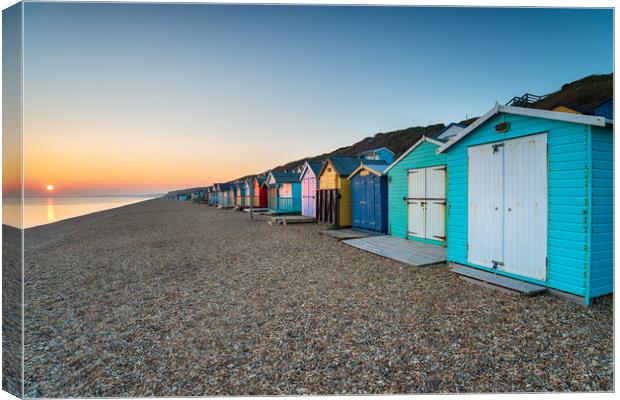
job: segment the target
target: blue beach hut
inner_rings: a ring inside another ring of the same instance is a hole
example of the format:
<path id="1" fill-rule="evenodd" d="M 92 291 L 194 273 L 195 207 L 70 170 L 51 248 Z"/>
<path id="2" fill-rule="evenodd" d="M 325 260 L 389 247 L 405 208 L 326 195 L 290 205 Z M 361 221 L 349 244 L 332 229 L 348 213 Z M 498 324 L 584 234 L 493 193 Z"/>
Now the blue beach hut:
<path id="1" fill-rule="evenodd" d="M 613 119 L 613 98 L 605 101 L 601 103 L 594 108 L 594 113 L 595 115 L 604 117 L 608 119 Z"/>
<path id="2" fill-rule="evenodd" d="M 385 161 L 388 165 L 392 163 L 394 159 L 394 152 L 385 147 L 378 148 L 369 150 L 359 153 L 359 157 L 369 160 L 381 160 Z"/>
<path id="3" fill-rule="evenodd" d="M 369 165 L 361 164 L 347 178 L 351 183 L 352 227 L 380 232 L 387 232 L 387 227 L 388 213 L 387 206 L 388 186 L 387 177 L 383 173 L 388 166 L 386 164 L 382 165 Z"/>
<path id="4" fill-rule="evenodd" d="M 215 206 L 219 204 L 219 195 L 220 197 L 219 183 L 215 183 L 211 188 L 210 196 L 209 199 L 209 203 L 210 205 Z"/>
<path id="5" fill-rule="evenodd" d="M 229 183 L 222 183 L 218 185 L 218 205 L 223 206 L 230 206 L 234 205 L 234 197 L 232 197 L 230 192 L 231 184 Z"/>
<path id="6" fill-rule="evenodd" d="M 300 174 L 296 172 L 276 171 L 271 171 L 263 184 L 268 190 L 268 211 L 273 214 L 299 214 L 301 211 L 301 191 Z"/>
<path id="7" fill-rule="evenodd" d="M 602 117 L 497 105 L 438 149 L 438 154 L 447 154 L 447 193 L 449 204 L 447 221 L 448 261 L 543 286 L 590 304 L 593 298 L 613 292 L 613 121 Z"/>

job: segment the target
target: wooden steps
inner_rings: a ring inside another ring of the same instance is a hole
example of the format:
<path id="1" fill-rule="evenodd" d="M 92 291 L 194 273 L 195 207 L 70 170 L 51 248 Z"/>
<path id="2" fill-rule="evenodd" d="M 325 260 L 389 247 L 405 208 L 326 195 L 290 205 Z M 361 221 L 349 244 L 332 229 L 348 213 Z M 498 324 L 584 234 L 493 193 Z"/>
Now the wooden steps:
<path id="1" fill-rule="evenodd" d="M 268 222 L 269 225 L 286 225 L 290 224 L 309 223 L 316 223 L 316 220 L 314 218 L 305 216 L 297 215 L 282 215 L 278 216 L 272 216 Z"/>
<path id="2" fill-rule="evenodd" d="M 544 292 L 548 289 L 542 286 L 522 281 L 497 274 L 488 272 L 465 266 L 455 266 L 450 270 L 459 275 L 461 279 L 480 286 L 505 292 L 515 294 L 521 294 L 530 297 Z"/>

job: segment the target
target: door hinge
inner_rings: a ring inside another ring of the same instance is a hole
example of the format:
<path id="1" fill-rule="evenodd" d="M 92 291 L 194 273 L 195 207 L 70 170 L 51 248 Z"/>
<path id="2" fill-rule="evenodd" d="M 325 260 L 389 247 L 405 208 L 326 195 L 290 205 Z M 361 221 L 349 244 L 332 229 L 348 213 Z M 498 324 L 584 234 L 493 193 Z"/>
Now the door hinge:
<path id="1" fill-rule="evenodd" d="M 504 147 L 504 143 L 497 143 L 499 144 L 494 144 L 492 145 L 493 151 L 493 153 L 496 153 L 500 147 Z"/>
<path id="2" fill-rule="evenodd" d="M 492 267 L 493 269 L 497 269 L 499 265 L 500 266 L 504 266 L 504 263 L 499 261 L 493 260 L 492 263 Z"/>

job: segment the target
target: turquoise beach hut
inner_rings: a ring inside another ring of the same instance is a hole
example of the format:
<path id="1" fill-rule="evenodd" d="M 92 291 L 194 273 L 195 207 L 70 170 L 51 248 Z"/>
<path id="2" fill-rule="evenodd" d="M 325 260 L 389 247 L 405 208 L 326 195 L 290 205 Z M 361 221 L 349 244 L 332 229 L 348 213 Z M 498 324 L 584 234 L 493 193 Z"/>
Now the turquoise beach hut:
<path id="1" fill-rule="evenodd" d="M 388 233 L 394 236 L 436 245 L 446 246 L 446 236 L 445 232 L 447 199 L 446 194 L 447 154 L 436 154 L 437 149 L 443 144 L 445 140 L 463 130 L 464 126 L 457 124 L 450 124 L 434 135 L 435 139 L 424 136 L 415 143 L 383 172 L 388 176 Z"/>
<path id="2" fill-rule="evenodd" d="M 439 148 L 438 156 L 447 155 L 447 197 L 449 201 L 447 217 L 448 261 L 450 262 L 540 285 L 558 293 L 590 304 L 593 298 L 613 292 L 613 121 L 602 117 L 497 105 Z"/>
<path id="3" fill-rule="evenodd" d="M 300 174 L 296 172 L 276 171 L 271 171 L 263 184 L 268 190 L 268 211 L 273 214 L 299 214 L 301 211 L 301 191 Z"/>

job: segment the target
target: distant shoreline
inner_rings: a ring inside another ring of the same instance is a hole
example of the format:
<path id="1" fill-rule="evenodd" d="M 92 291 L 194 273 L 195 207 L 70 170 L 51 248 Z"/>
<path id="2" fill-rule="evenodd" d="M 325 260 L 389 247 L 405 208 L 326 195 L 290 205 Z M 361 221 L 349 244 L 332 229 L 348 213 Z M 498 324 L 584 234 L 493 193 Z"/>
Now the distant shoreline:
<path id="1" fill-rule="evenodd" d="M 24 213 L 30 214 L 22 219 L 24 226 L 23 230 L 29 230 L 36 228 L 44 227 L 75 219 L 87 217 L 96 217 L 97 214 L 101 214 L 118 209 L 156 199 L 156 197 L 128 196 L 92 196 L 90 197 L 80 196 L 78 197 L 29 197 L 24 199 L 44 200 L 50 198 L 59 200 L 76 199 L 134 199 L 126 202 L 109 202 L 110 207 L 105 207 L 105 205 L 96 203 L 90 204 L 88 202 L 84 203 L 66 204 L 54 204 L 50 205 L 40 204 L 24 204 Z M 3 211 L 3 225 L 13 228 L 20 229 L 16 224 L 7 223 L 4 218 L 11 212 Z M 52 210 L 53 215 L 49 216 L 50 210 Z M 49 221 L 50 217 L 54 220 Z M 43 215 L 44 211 L 47 215 Z"/>
<path id="2" fill-rule="evenodd" d="M 24 199 L 31 198 L 116 198 L 121 197 L 152 198 L 156 198 L 161 197 L 165 195 L 165 193 L 157 193 L 153 194 L 139 194 L 135 195 L 131 194 L 113 194 L 91 195 L 53 195 L 55 194 L 47 195 L 32 195 L 24 196 Z M 17 199 L 21 198 L 21 196 L 3 196 L 4 199 Z"/>

